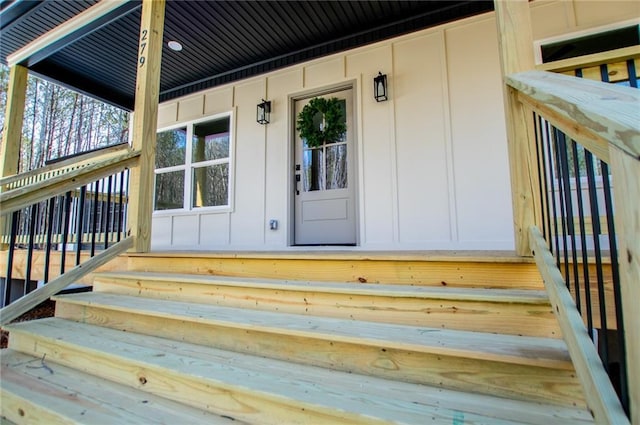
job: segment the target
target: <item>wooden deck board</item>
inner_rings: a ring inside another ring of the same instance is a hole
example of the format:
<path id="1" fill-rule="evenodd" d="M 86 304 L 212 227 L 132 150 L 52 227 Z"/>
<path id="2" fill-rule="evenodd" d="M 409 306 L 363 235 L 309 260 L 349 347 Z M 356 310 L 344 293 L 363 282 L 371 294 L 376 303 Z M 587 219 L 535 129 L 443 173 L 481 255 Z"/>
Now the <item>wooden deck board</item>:
<path id="1" fill-rule="evenodd" d="M 97 284 L 106 283 L 115 279 L 127 280 L 138 279 L 145 280 L 168 281 L 176 283 L 191 283 L 198 284 L 288 290 L 320 291 L 329 293 L 400 297 L 405 298 L 427 298 L 447 300 L 466 300 L 509 303 L 536 304 L 549 304 L 549 298 L 544 290 L 498 289 L 458 288 L 436 287 L 426 287 L 411 285 L 389 285 L 381 284 L 325 282 L 302 280 L 261 279 L 257 278 L 197 275 L 189 274 L 171 274 L 148 272 L 106 272 L 96 275 Z"/>
<path id="2" fill-rule="evenodd" d="M 386 257 L 379 254 L 364 255 L 357 252 L 349 255 L 318 252 L 306 254 L 282 254 L 265 252 L 251 255 L 247 253 L 173 253 L 166 257 L 159 254 L 137 255 L 128 254 L 128 270 L 173 273 L 271 278 L 342 282 L 379 283 L 410 285 L 487 288 L 534 289 L 542 290 L 544 287 L 535 264 L 514 259 L 507 261 L 499 261 L 493 258 L 483 261 L 479 258 L 466 262 L 450 257 L 434 257 L 428 260 L 420 257 L 396 255 Z"/>
<path id="3" fill-rule="evenodd" d="M 64 424 L 74 423 L 83 424 L 199 424 L 224 425 L 241 423 L 184 405 L 82 373 L 49 361 L 19 353 L 12 350 L 3 350 L 0 388 L 2 396 L 2 415 L 8 417 L 17 423 Z"/>
<path id="4" fill-rule="evenodd" d="M 533 290 L 460 288 L 351 283 L 318 282 L 195 275 L 130 272 L 97 274 L 93 291 L 161 299 L 208 304 L 250 309 L 408 325 L 544 337 L 561 338 L 561 333 L 545 292 Z"/>
<path id="5" fill-rule="evenodd" d="M 91 370 L 107 378 L 144 388 L 150 392 L 173 397 L 199 407 L 207 406 L 227 415 L 244 420 L 254 419 L 256 423 L 413 423 L 417 424 L 436 423 L 495 424 L 520 423 L 540 424 L 559 423 L 568 424 L 591 423 L 587 410 L 554 406 L 465 393 L 350 374 L 218 350 L 210 348 L 55 319 L 11 325 L 12 336 L 17 335 L 15 348 L 30 351 L 37 356 L 45 354 L 50 361 L 72 364 L 77 368 Z"/>
<path id="6" fill-rule="evenodd" d="M 574 370 L 564 342 L 556 339 L 525 337 L 388 324 L 268 312 L 163 300 L 150 301 L 143 298 L 93 292 L 54 297 L 56 301 L 103 307 L 135 314 L 144 314 L 194 322 L 280 334 L 376 346 L 381 348 L 390 347 L 411 351 L 472 358 L 509 363 Z"/>

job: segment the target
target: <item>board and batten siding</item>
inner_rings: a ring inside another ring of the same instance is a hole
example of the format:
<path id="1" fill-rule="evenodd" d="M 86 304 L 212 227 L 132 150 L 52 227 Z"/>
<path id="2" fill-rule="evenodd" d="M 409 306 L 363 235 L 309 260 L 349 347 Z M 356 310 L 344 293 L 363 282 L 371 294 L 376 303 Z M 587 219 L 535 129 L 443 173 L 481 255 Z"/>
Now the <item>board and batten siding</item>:
<path id="1" fill-rule="evenodd" d="M 160 129 L 226 112 L 232 112 L 233 148 L 231 170 L 230 208 L 226 210 L 159 211 L 154 213 L 152 227 L 152 250 L 284 249 L 291 245 L 293 233 L 293 148 L 294 130 L 293 99 L 331 88 L 352 85 L 354 89 L 356 150 L 357 196 L 358 249 L 415 249 L 513 249 L 514 241 L 505 126 L 496 27 L 493 12 L 362 47 L 192 95 L 160 105 L 158 123 Z M 536 1 L 531 4 L 534 38 L 543 39 L 629 19 L 639 7 L 632 2 L 594 2 Z M 390 99 L 379 104 L 373 99 L 372 80 L 379 71 L 388 74 Z M 272 101 L 271 121 L 267 126 L 256 123 L 256 106 L 263 98 Z M 278 230 L 269 230 L 270 219 L 278 220 Z"/>

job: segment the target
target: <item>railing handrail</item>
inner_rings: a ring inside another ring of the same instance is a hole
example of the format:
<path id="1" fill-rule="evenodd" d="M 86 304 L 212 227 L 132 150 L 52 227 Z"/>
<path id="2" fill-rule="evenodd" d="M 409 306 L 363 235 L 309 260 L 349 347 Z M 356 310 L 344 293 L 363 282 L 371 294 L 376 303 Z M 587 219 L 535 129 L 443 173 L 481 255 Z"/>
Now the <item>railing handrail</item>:
<path id="1" fill-rule="evenodd" d="M 609 148 L 614 147 L 640 161 L 640 91 L 615 85 L 571 77 L 544 71 L 528 71 L 507 76 L 504 82 L 518 92 L 518 98 L 558 128 L 580 143 L 601 159 L 608 162 L 609 158 Z"/>
<path id="2" fill-rule="evenodd" d="M 8 323 L 31 309 L 67 287 L 81 278 L 124 252 L 128 249 L 133 246 L 133 237 L 128 237 L 120 241 L 83 263 L 78 265 L 45 285 L 24 296 L 0 310 L 0 326 Z"/>
<path id="3" fill-rule="evenodd" d="M 110 152 L 116 152 L 121 149 L 125 149 L 129 147 L 128 142 L 120 142 L 120 143 L 104 146 L 99 147 L 91 149 L 81 152 L 70 154 L 55 158 L 50 159 L 45 161 L 44 166 L 59 164 L 71 160 L 76 160 L 74 161 L 70 161 L 70 163 L 74 163 L 79 160 L 83 158 L 91 157 L 92 154 L 95 154 L 99 156 L 102 154 L 107 154 Z"/>
<path id="4" fill-rule="evenodd" d="M 35 178 L 46 173 L 53 173 L 57 171 L 61 171 L 70 166 L 80 167 L 100 161 L 104 158 L 108 158 L 120 153 L 130 151 L 129 143 L 121 143 L 116 145 L 95 149 L 77 154 L 67 156 L 48 162 L 45 166 L 25 172 L 0 178 L 0 189 L 8 185 L 20 181 Z"/>
<path id="5" fill-rule="evenodd" d="M 590 338 L 581 316 L 550 251 L 539 229 L 535 225 L 530 230 L 530 246 L 543 280 L 553 308 L 558 313 L 559 323 L 577 374 L 582 383 L 587 404 L 592 411 L 597 423 L 602 423 L 622 425 L 630 423 L 600 359 L 597 351 Z"/>
<path id="6" fill-rule="evenodd" d="M 94 181 L 121 171 L 133 165 L 138 159 L 140 152 L 128 150 L 118 155 L 111 156 L 81 168 L 41 181 L 0 193 L 1 215 L 5 215 L 33 204 L 67 192 Z"/>
<path id="7" fill-rule="evenodd" d="M 640 423 L 640 386 L 637 380 L 640 346 L 632 336 L 639 332 L 640 311 L 637 301 L 640 290 L 637 284 L 640 277 L 640 237 L 640 209 L 637 200 L 640 195 L 640 90 L 628 87 L 542 71 L 528 71 L 506 76 L 505 81 L 511 97 L 523 105 L 523 122 L 531 111 L 532 119 L 519 130 L 526 133 L 522 139 L 531 141 L 531 145 L 520 148 L 528 150 L 531 160 L 537 155 L 540 163 L 540 152 L 535 144 L 539 129 L 534 120 L 538 117 L 552 125 L 553 133 L 549 137 L 562 146 L 568 142 L 577 144 L 611 168 L 611 179 L 615 183 L 616 195 L 607 207 L 611 220 L 607 227 L 618 229 L 609 239 L 617 241 L 617 256 L 611 260 L 618 268 L 620 294 L 616 295 L 621 304 L 616 307 L 616 318 L 623 326 L 620 356 L 625 365 L 624 381 L 620 388 L 622 398 L 618 399 L 605 372 L 601 371 L 602 361 L 594 354 L 595 346 L 585 343 L 590 335 L 586 331 L 578 310 L 569 293 L 561 295 L 553 288 L 567 284 L 553 261 L 542 257 L 552 239 L 562 237 L 556 227 L 553 234 L 546 235 L 550 240 L 545 242 L 535 226 L 543 217 L 544 211 L 534 211 L 535 222 L 529 224 L 529 244 L 535 255 L 539 270 L 543 276 L 558 319 L 563 327 L 563 337 L 568 345 L 590 409 L 597 423 Z M 538 173 L 553 175 L 571 153 L 560 153 L 558 157 L 544 159 L 550 162 L 548 171 L 538 169 Z M 534 201 L 535 207 L 542 210 L 544 201 L 539 193 L 527 193 Z M 544 176 L 531 174 L 531 178 L 544 191 Z M 561 204 L 559 214 L 572 216 L 571 210 L 564 211 Z M 567 196 L 571 205 L 570 188 L 565 185 Z M 606 323 L 601 322 L 604 333 L 608 330 Z M 576 165 L 578 153 L 572 153 Z M 564 170 L 562 174 L 568 176 L 570 170 Z M 572 272 L 565 269 L 565 275 L 569 276 Z M 556 243 L 555 251 L 561 250 Z M 625 407 L 630 415 L 627 419 Z"/>
<path id="8" fill-rule="evenodd" d="M 608 51 L 579 56 L 545 63 L 537 65 L 535 69 L 542 71 L 564 72 L 580 68 L 592 67 L 605 64 L 625 61 L 629 59 L 634 59 L 640 56 L 640 45 L 635 45 Z"/>

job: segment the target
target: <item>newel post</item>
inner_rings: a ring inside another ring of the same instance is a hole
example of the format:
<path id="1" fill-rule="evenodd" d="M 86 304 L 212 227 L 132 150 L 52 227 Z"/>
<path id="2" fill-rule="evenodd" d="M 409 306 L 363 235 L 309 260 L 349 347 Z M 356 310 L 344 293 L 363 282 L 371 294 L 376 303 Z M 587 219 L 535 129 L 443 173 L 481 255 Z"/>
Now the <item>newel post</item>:
<path id="1" fill-rule="evenodd" d="M 158 107 L 165 7 L 165 0 L 143 0 L 138 55 L 133 130 L 133 149 L 141 152 L 138 164 L 131 169 L 130 180 L 128 233 L 134 237 L 133 252 L 146 252 L 150 251 L 151 233 L 151 221 L 153 209 L 153 191 L 157 122 Z"/>
<path id="2" fill-rule="evenodd" d="M 511 183 L 516 252 L 519 256 L 530 256 L 528 227 L 535 224 L 539 209 L 536 205 L 537 176 L 533 142 L 530 138 L 530 123 L 531 117 L 527 115 L 522 103 L 516 100 L 513 90 L 503 83 Z M 494 0 L 501 66 L 503 77 L 515 73 L 534 69 L 533 40 L 528 0 Z"/>
<path id="3" fill-rule="evenodd" d="M 640 337 L 640 260 L 640 144 L 636 134 L 635 146 L 630 140 L 629 145 L 633 150 L 633 156 L 610 145 L 609 152 L 615 194 L 614 198 L 615 206 L 615 223 L 619 246 L 618 253 L 618 260 L 620 272 L 620 286 L 625 336 L 628 391 L 631 423 L 635 425 L 640 424 Z"/>

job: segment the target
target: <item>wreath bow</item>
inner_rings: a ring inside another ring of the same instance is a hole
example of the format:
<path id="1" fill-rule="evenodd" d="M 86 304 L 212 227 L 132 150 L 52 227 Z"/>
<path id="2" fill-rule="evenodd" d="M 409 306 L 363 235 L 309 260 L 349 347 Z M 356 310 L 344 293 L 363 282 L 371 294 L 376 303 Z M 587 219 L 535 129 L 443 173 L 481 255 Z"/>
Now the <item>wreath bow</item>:
<path id="1" fill-rule="evenodd" d="M 319 97 L 311 100 L 302 110 L 298 116 L 297 125 L 296 129 L 300 132 L 300 137 L 305 140 L 308 147 L 317 147 L 321 146 L 326 142 L 330 142 L 339 139 L 346 130 L 346 126 L 339 99 L 334 97 L 329 99 Z M 316 120 L 317 114 L 321 114 L 321 123 Z"/>

